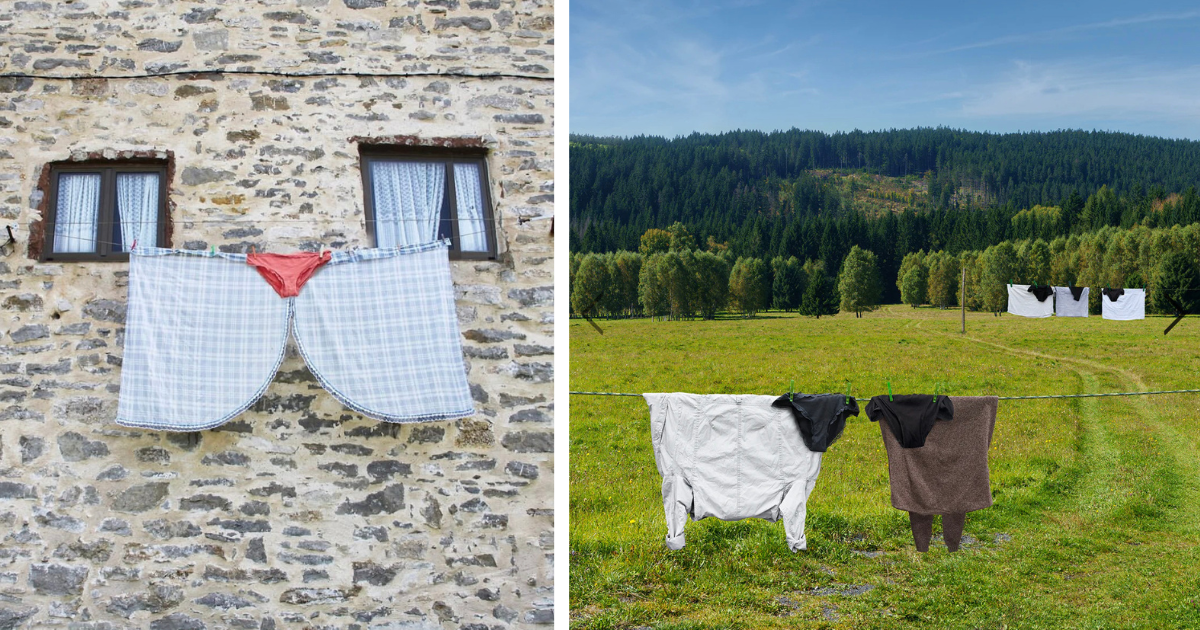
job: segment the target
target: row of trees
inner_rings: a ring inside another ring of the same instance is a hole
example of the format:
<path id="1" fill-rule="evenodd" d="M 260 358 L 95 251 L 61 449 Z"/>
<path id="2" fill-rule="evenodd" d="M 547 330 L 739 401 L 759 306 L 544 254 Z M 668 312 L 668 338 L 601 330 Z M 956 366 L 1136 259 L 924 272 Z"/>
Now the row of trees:
<path id="1" fill-rule="evenodd" d="M 1200 223 L 1155 229 L 1141 227 L 1125 230 L 1109 227 L 1094 232 L 1050 240 L 1032 239 L 1005 241 L 981 251 L 963 252 L 956 257 L 961 268 L 966 268 L 966 306 L 974 310 L 998 311 L 1006 308 L 1008 283 L 1068 286 L 1147 288 L 1147 310 L 1152 313 L 1174 313 L 1169 298 L 1173 298 L 1189 311 L 1200 311 Z M 956 281 L 946 269 L 952 266 L 944 252 L 914 256 L 912 268 L 924 267 L 926 272 L 907 270 L 906 277 L 926 274 L 929 280 L 922 297 L 918 280 L 911 283 L 912 295 L 904 302 L 954 305 L 932 289 L 943 290 L 941 283 L 952 284 Z M 1100 291 L 1090 292 L 1090 310 L 1100 313 Z"/>
<path id="2" fill-rule="evenodd" d="M 1200 195 L 1193 188 L 1180 195 L 1160 197 L 1161 190 L 1147 195 L 1138 190 L 1121 196 L 1104 186 L 1086 199 L 1072 193 L 1060 206 L 1035 206 L 1022 210 L 1010 204 L 977 210 L 951 209 L 922 212 L 909 211 L 872 216 L 853 211 L 796 216 L 760 212 L 743 216 L 716 209 L 699 222 L 677 221 L 696 247 L 717 253 L 726 249 L 735 257 L 771 259 L 775 257 L 824 260 L 831 269 L 839 269 L 843 258 L 855 246 L 875 252 L 884 278 L 895 276 L 905 255 L 919 251 L 945 251 L 955 255 L 965 251 L 982 250 L 1001 242 L 1040 238 L 1049 242 L 1057 237 L 1092 232 L 1104 227 L 1132 228 L 1138 226 L 1153 228 L 1186 225 L 1200 221 Z M 574 222 L 570 234 L 572 252 L 637 250 L 646 231 L 669 224 L 652 224 L 634 232 L 635 225 L 593 224 L 580 240 Z M 895 284 L 885 283 L 883 300 L 896 303 L 901 299 Z"/>
<path id="3" fill-rule="evenodd" d="M 641 252 L 574 254 L 570 262 L 572 311 L 593 317 L 667 316 L 673 319 L 710 318 L 727 309 L 751 316 L 768 307 L 817 317 L 842 311 L 862 314 L 885 301 L 878 256 L 854 245 L 841 262 L 836 277 L 831 277 L 823 260 L 776 256 L 771 259 L 734 257 L 728 249 L 717 253 L 686 247 L 691 238 L 681 224 L 647 234 Z M 968 309 L 997 312 L 1007 309 L 1007 283 L 1148 288 L 1148 309 L 1152 312 L 1173 312 L 1168 296 L 1190 310 L 1200 311 L 1200 223 L 1185 227 L 1117 229 L 1110 226 L 1093 232 L 1048 240 L 1038 238 L 1004 242 L 982 249 L 958 253 L 917 251 L 904 256 L 895 275 L 888 278 L 905 305 L 960 306 L 962 271 L 966 270 L 965 302 Z M 1100 311 L 1100 291 L 1090 293 L 1092 311 Z"/>
<path id="4" fill-rule="evenodd" d="M 750 318 L 769 307 L 815 317 L 837 314 L 839 310 L 859 313 L 871 310 L 878 304 L 881 293 L 876 259 L 871 252 L 855 248 L 847 257 L 836 279 L 829 276 L 822 261 L 775 258 L 769 261 L 753 258 L 732 258 L 727 252 L 719 254 L 692 250 L 656 252 L 645 255 L 632 252 L 574 254 L 570 265 L 570 302 L 574 313 L 589 317 L 609 317 L 660 316 L 672 319 L 715 318 L 722 311 L 734 311 Z"/>

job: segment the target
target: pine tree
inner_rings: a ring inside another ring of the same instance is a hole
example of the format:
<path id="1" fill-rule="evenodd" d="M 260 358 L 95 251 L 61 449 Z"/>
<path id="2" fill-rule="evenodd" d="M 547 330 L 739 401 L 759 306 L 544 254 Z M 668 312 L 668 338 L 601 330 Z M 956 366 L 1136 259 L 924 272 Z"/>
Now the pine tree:
<path id="1" fill-rule="evenodd" d="M 773 307 L 780 310 L 792 310 L 798 307 L 804 293 L 806 281 L 799 262 L 794 256 L 781 262 L 777 267 L 772 289 Z"/>
<path id="2" fill-rule="evenodd" d="M 836 315 L 838 311 L 838 300 L 834 290 L 834 285 L 824 273 L 823 268 L 818 270 L 809 277 L 805 291 L 798 310 L 801 315 L 819 318 L 823 315 Z"/>
<path id="3" fill-rule="evenodd" d="M 1151 298 L 1151 306 L 1159 312 L 1174 313 L 1175 309 L 1168 298 L 1172 298 L 1189 313 L 1200 313 L 1200 266 L 1194 258 L 1181 251 L 1176 251 L 1168 254 L 1161 260 L 1155 273 Z"/>

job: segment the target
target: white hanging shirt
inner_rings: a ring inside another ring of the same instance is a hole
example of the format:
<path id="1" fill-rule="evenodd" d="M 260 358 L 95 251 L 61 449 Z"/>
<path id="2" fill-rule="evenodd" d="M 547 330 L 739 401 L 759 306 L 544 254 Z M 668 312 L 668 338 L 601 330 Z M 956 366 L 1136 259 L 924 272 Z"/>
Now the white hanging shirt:
<path id="1" fill-rule="evenodd" d="M 643 395 L 650 407 L 652 441 L 657 467 L 663 478 L 662 495 L 668 528 L 665 544 L 674 551 L 685 545 L 684 528 L 689 516 L 696 520 L 713 517 L 728 521 L 755 518 L 784 521 L 787 543 L 792 552 L 806 549 L 805 524 L 807 502 L 819 474 L 822 453 L 808 450 L 792 412 L 786 407 L 772 407 L 775 396 L 747 395 L 700 395 L 681 393 L 660 394 L 648 393 Z"/>
<path id="2" fill-rule="evenodd" d="M 1103 318 L 1111 320 L 1136 320 L 1145 318 L 1145 289 L 1135 289 L 1125 288 L 1115 302 L 1106 295 L 1101 296 Z"/>
<path id="3" fill-rule="evenodd" d="M 1054 287 L 1055 307 L 1055 314 L 1059 317 L 1088 317 L 1089 287 L 1083 287 L 1079 298 L 1077 301 L 1069 287 Z"/>
<path id="4" fill-rule="evenodd" d="M 1044 301 L 1040 301 L 1033 293 L 1029 291 L 1030 285 L 1008 284 L 1008 313 L 1028 317 L 1039 318 L 1050 317 L 1054 311 L 1053 291 Z"/>

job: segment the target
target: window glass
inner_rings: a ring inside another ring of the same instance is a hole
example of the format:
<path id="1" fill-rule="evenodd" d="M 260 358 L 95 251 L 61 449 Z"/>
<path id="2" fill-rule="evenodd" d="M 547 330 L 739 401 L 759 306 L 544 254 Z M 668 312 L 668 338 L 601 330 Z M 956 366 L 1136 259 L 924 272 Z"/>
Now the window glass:
<path id="1" fill-rule="evenodd" d="M 58 189 L 53 248 L 55 252 L 66 253 L 94 252 L 96 248 L 102 177 L 101 173 L 61 173 L 58 178 Z"/>

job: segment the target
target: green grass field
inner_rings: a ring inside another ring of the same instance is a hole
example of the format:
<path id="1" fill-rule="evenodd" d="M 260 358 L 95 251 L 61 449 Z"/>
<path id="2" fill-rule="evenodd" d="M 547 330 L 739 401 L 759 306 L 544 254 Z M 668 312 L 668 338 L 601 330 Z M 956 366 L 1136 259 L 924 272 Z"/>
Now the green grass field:
<path id="1" fill-rule="evenodd" d="M 994 507 L 968 514 L 963 550 L 949 555 L 938 538 L 927 555 L 914 552 L 906 514 L 891 507 L 881 429 L 863 415 L 850 419 L 844 436 L 827 452 L 808 509 L 808 550 L 792 554 L 785 545 L 782 523 L 706 520 L 687 524 L 687 547 L 672 553 L 662 543 L 666 529 L 650 438 L 647 406 L 641 398 L 570 397 L 570 595 L 572 628 L 1200 628 L 1200 393 L 1156 396 L 1001 402 L 990 459 Z M 816 320 L 772 312 L 755 319 L 681 322 L 603 321 L 604 336 L 580 320 L 571 320 L 571 389 L 591 391 L 782 394 L 795 378 L 797 392 L 842 392 L 847 379 L 860 399 L 885 392 L 889 379 L 895 393 L 932 393 L 937 381 L 949 395 L 1018 395 L 1200 388 L 1200 319 L 1188 318 L 1164 338 L 1165 318 L 1118 323 L 1099 318 L 1034 320 L 968 312 L 966 337 L 959 334 L 959 312 L 894 306 L 856 319 L 852 314 Z"/>

